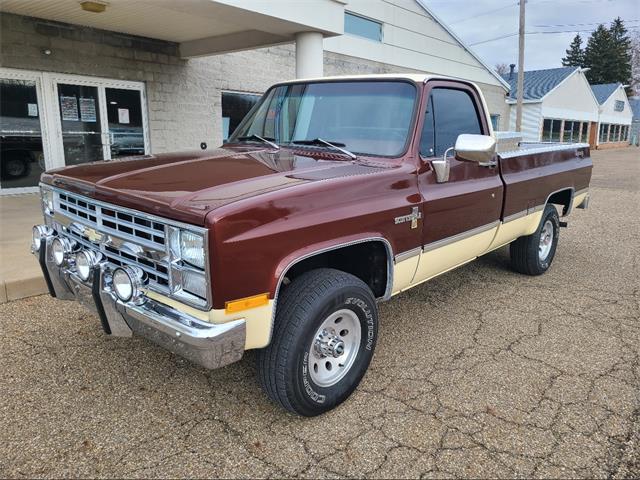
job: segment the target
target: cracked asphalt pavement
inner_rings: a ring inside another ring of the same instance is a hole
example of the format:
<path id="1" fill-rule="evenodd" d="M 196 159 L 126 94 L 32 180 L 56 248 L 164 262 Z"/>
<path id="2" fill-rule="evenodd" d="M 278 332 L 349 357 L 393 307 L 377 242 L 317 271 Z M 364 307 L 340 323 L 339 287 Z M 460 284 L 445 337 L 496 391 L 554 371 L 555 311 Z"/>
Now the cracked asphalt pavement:
<path id="1" fill-rule="evenodd" d="M 525 277 L 509 270 L 506 248 L 400 295 L 380 306 L 380 338 L 371 367 L 357 391 L 343 406 L 323 416 L 310 419 L 295 417 L 273 406 L 261 392 L 255 379 L 254 354 L 224 369 L 207 372 L 141 339 L 110 339 L 102 334 L 98 320 L 77 305 L 43 296 L 0 305 L 0 477 L 425 477 L 640 478 L 640 150 L 596 151 L 590 209 L 575 211 L 562 231 L 557 255 L 550 271 L 541 277 Z"/>

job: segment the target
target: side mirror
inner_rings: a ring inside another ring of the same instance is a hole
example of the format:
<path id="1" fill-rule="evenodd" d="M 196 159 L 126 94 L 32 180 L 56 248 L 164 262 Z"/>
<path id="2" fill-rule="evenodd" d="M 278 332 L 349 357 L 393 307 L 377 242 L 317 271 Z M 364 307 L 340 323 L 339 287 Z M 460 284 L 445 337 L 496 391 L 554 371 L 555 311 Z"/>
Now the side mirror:
<path id="1" fill-rule="evenodd" d="M 458 159 L 464 161 L 476 162 L 482 166 L 491 166 L 495 165 L 496 140 L 491 136 L 471 134 L 462 134 L 457 137 L 455 148 L 455 154 Z"/>

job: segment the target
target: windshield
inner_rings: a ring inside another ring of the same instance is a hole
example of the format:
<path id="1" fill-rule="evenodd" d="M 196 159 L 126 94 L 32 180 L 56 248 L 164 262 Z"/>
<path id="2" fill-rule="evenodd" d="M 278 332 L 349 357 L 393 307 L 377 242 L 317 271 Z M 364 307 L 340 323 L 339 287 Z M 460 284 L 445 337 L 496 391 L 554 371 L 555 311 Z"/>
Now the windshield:
<path id="1" fill-rule="evenodd" d="M 331 148 L 321 142 L 326 141 L 355 153 L 366 155 L 397 156 L 404 152 L 412 120 L 416 94 L 415 85 L 401 81 L 352 81 L 348 82 L 329 82 L 283 85 L 271 89 L 248 115 L 230 138 L 228 142 L 256 141 L 256 135 L 280 145 L 299 144 L 322 148 Z"/>

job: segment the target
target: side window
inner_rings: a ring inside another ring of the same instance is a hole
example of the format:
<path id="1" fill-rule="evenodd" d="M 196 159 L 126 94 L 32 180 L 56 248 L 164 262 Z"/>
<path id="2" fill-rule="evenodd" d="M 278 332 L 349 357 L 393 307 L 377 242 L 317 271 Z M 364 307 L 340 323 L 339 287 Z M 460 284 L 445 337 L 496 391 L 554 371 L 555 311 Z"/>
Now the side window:
<path id="1" fill-rule="evenodd" d="M 430 95 L 428 102 L 424 120 L 420 143 L 420 148 L 419 152 L 422 157 L 433 157 L 434 155 L 435 140 L 434 136 L 435 132 L 434 127 L 434 117 L 432 97 Z"/>
<path id="2" fill-rule="evenodd" d="M 447 149 L 454 146 L 457 138 L 461 134 L 481 134 L 482 132 L 477 110 L 471 96 L 466 91 L 446 88 L 436 88 L 432 90 L 430 102 L 433 107 L 433 112 L 435 120 L 435 142 L 434 155 L 439 156 L 443 155 Z"/>

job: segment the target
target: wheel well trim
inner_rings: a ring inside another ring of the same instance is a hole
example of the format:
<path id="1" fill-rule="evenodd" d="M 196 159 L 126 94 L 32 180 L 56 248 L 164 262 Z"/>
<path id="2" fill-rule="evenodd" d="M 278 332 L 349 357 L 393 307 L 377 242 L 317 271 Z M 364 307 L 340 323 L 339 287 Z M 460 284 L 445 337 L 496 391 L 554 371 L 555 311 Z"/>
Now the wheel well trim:
<path id="1" fill-rule="evenodd" d="M 563 212 L 563 217 L 568 215 L 571 213 L 575 196 L 575 187 L 571 186 L 572 187 L 564 187 L 555 191 L 551 192 L 547 197 L 543 205 L 543 209 L 549 202 L 550 198 L 554 195 L 558 193 L 569 191 L 570 193 L 570 201 L 568 206 L 567 204 L 567 208 L 566 212 Z"/>
<path id="2" fill-rule="evenodd" d="M 371 242 L 379 242 L 384 245 L 387 255 L 387 281 L 384 296 L 379 299 L 385 301 L 391 298 L 391 294 L 393 286 L 393 266 L 394 264 L 393 249 L 390 242 L 385 238 L 381 236 L 371 236 L 340 243 L 321 248 L 296 257 L 288 263 L 279 276 L 274 295 L 273 301 L 269 339 L 268 343 L 271 343 L 275 321 L 278 299 L 283 282 L 287 272 L 295 265 L 307 259 L 332 251 L 359 244 Z"/>

